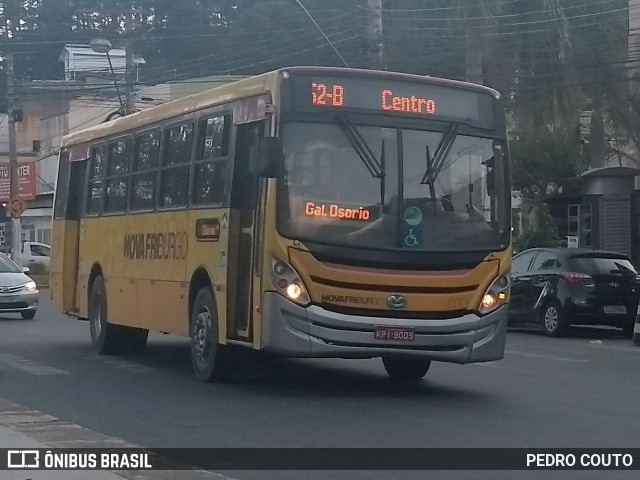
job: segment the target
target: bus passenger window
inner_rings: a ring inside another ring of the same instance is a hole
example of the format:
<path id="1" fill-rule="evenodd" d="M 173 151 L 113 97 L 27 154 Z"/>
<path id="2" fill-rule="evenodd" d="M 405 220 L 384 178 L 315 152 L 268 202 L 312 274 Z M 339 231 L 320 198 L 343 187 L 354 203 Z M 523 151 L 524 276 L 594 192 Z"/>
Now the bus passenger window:
<path id="1" fill-rule="evenodd" d="M 225 195 L 225 186 L 227 175 L 227 170 L 231 121 L 230 116 L 226 115 L 202 120 L 199 124 L 198 137 L 198 150 L 195 165 L 192 194 L 192 204 L 214 204 L 223 202 Z"/>
<path id="2" fill-rule="evenodd" d="M 185 206 L 187 204 L 190 170 L 191 156 L 193 141 L 193 123 L 186 123 L 181 125 L 169 128 L 166 133 L 164 143 L 164 149 L 163 164 L 161 168 L 160 191 L 160 206 L 165 207 Z"/>
<path id="3" fill-rule="evenodd" d="M 132 189 L 130 204 L 130 209 L 136 211 L 153 209 L 155 203 L 156 181 L 156 175 L 158 164 L 160 149 L 160 129 L 139 135 L 136 139 L 136 144 L 134 157 L 132 181 L 131 189 Z"/>
<path id="4" fill-rule="evenodd" d="M 120 212 L 124 212 L 126 208 L 128 178 L 131 156 L 132 143 L 130 138 L 125 138 L 110 143 L 109 148 L 109 156 L 107 170 L 107 176 L 105 180 L 105 213 Z"/>
<path id="5" fill-rule="evenodd" d="M 92 149 L 92 154 L 90 160 L 90 166 L 88 174 L 89 179 L 88 184 L 88 196 L 86 206 L 86 214 L 96 214 L 100 213 L 102 201 L 103 183 L 103 171 L 106 154 L 106 147 L 103 145 Z"/>

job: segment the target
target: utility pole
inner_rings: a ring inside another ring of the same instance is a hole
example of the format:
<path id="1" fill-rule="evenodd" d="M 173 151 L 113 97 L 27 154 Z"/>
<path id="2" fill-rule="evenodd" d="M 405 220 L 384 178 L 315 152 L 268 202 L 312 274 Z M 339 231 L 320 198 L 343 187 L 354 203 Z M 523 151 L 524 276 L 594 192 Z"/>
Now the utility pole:
<path id="1" fill-rule="evenodd" d="M 638 93 L 638 75 L 639 71 L 637 63 L 640 58 L 640 19 L 638 15 L 640 12 L 640 0 L 629 0 L 629 20 L 628 26 L 629 30 L 628 39 L 628 59 L 627 70 L 630 82 L 631 93 Z"/>
<path id="2" fill-rule="evenodd" d="M 486 16 L 486 13 L 482 7 L 482 2 L 478 1 L 474 2 L 469 2 L 464 9 L 465 21 L 464 19 L 465 33 L 465 80 L 472 83 L 480 84 L 484 84 L 483 65 L 483 60 L 485 43 L 484 34 L 490 30 L 489 20 Z"/>
<path id="3" fill-rule="evenodd" d="M 383 29 L 382 0 L 367 0 L 367 31 L 369 60 L 369 64 L 372 69 L 385 70 L 384 62 L 383 41 L 382 35 Z"/>
<path id="4" fill-rule="evenodd" d="M 14 76 L 13 53 L 7 54 L 7 76 L 8 98 L 8 115 L 10 175 L 10 200 L 18 197 L 18 162 L 16 137 L 15 94 L 15 81 Z M 21 226 L 19 217 L 16 219 L 12 219 L 6 224 L 9 228 L 5 230 L 5 238 L 8 244 L 11 248 L 11 256 L 15 263 L 20 267 L 22 266 L 21 251 Z"/>
<path id="5" fill-rule="evenodd" d="M 126 66 L 125 77 L 126 89 L 125 114 L 129 115 L 135 112 L 135 95 L 133 85 L 134 68 L 133 53 L 133 41 L 127 41 L 125 48 L 126 54 Z"/>

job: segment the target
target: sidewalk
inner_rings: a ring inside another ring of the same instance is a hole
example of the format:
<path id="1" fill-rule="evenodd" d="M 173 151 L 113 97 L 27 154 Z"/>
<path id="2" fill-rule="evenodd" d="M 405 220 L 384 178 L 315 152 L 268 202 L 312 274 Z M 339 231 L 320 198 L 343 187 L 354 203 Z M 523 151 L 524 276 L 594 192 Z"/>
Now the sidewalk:
<path id="1" fill-rule="evenodd" d="M 129 448 L 140 449 L 141 447 L 117 438 L 108 436 L 71 423 L 65 422 L 57 418 L 35 410 L 31 410 L 0 397 L 0 448 L 22 449 L 29 448 Z M 68 471 L 17 470 L 13 471 L 0 471 L 0 480 L 177 480 L 234 480 L 222 474 L 203 470 L 171 470 L 117 471 L 119 472 L 82 470 Z"/>
<path id="2" fill-rule="evenodd" d="M 5 480 L 123 480 L 127 478 L 111 472 L 105 471 L 41 471 L 22 470 L 18 471 L 0 471 L 0 479 Z M 49 446 L 35 440 L 21 433 L 12 430 L 0 424 L 0 448 L 48 448 Z"/>

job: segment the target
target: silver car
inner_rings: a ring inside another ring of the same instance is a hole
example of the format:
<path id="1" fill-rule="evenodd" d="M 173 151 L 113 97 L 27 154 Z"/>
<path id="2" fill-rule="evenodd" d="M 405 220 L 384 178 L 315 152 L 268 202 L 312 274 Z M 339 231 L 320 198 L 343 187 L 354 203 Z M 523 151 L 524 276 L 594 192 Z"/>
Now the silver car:
<path id="1" fill-rule="evenodd" d="M 35 317 L 38 305 L 39 293 L 36 283 L 25 273 L 30 270 L 26 267 L 21 269 L 5 254 L 0 252 L 0 315 L 6 313 L 20 313 L 23 319 L 32 319 Z"/>

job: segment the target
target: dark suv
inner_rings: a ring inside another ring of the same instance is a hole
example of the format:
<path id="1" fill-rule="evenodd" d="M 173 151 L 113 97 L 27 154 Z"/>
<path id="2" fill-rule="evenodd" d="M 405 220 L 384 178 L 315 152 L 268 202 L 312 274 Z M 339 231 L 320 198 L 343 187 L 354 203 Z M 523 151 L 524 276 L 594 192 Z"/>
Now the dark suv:
<path id="1" fill-rule="evenodd" d="M 622 328 L 626 336 L 632 337 L 640 295 L 640 277 L 628 257 L 618 253 L 571 248 L 537 248 L 524 251 L 514 257 L 512 268 L 512 281 L 509 317 L 509 325 L 524 324 L 534 324 L 542 328 L 549 336 L 559 336 L 571 325 L 607 325 Z"/>

